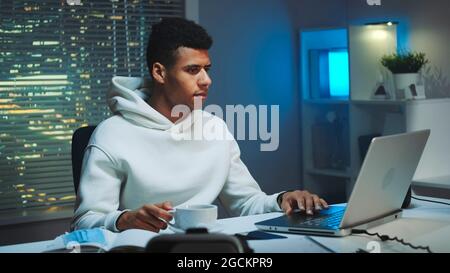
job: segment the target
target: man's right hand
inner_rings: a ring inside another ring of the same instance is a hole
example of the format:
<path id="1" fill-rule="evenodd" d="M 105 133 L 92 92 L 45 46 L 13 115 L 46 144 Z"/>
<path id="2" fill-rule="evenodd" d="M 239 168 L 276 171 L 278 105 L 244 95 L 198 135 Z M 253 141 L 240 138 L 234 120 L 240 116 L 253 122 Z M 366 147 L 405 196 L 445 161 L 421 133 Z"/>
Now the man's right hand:
<path id="1" fill-rule="evenodd" d="M 172 206 L 170 202 L 167 201 L 162 203 L 156 204 L 148 204 L 136 210 L 132 211 L 128 211 L 122 214 L 118 219 L 116 223 L 117 229 L 121 231 L 129 229 L 142 229 L 152 231 L 157 233 L 162 229 L 167 229 L 167 223 L 160 219 L 163 219 L 168 222 L 172 220 L 173 216 L 167 211 L 172 209 Z"/>

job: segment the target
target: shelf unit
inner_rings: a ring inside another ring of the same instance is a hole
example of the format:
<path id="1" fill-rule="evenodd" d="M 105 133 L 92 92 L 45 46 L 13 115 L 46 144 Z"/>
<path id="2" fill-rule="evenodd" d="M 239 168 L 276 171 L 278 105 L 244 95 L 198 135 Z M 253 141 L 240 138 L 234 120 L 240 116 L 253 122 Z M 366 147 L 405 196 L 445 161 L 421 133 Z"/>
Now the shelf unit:
<path id="1" fill-rule="evenodd" d="M 303 187 L 317 193 L 333 202 L 346 202 L 352 190 L 364 157 L 365 148 L 368 144 L 360 141 L 360 136 L 367 136 L 366 140 L 375 135 L 387 135 L 428 128 L 428 125 L 421 121 L 422 106 L 435 101 L 437 107 L 450 110 L 450 100 L 386 100 L 372 99 L 372 94 L 380 80 L 380 75 L 384 80 L 384 85 L 388 92 L 392 92 L 394 87 L 392 77 L 379 63 L 381 56 L 396 51 L 397 42 L 396 38 L 397 34 L 396 26 L 351 26 L 345 29 L 319 29 L 301 31 L 300 35 L 301 55 L 302 124 L 303 164 Z M 312 89 L 316 84 L 311 83 L 314 79 L 310 78 L 310 58 L 308 51 L 338 48 L 348 47 L 350 74 L 350 93 L 348 98 L 318 98 Z M 415 177 L 431 175 L 420 170 L 429 168 L 421 161 Z M 450 148 L 448 148 L 448 159 L 445 154 L 440 158 L 450 163 Z M 423 155 L 427 157 L 427 149 Z"/>
<path id="2" fill-rule="evenodd" d="M 303 101 L 305 102 L 303 103 L 308 104 L 348 104 L 349 102 L 349 100 L 347 99 L 307 99 Z"/>

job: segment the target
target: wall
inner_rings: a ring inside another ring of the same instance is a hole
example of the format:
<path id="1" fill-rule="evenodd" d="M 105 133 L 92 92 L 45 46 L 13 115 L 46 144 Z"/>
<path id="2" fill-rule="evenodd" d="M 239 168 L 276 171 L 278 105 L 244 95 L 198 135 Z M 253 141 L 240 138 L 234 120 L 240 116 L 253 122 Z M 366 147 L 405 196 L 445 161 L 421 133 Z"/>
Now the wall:
<path id="1" fill-rule="evenodd" d="M 436 122 L 436 117 L 450 117 L 450 99 L 436 99 L 423 101 L 419 103 L 412 103 L 406 108 L 407 124 L 407 131 L 413 131 L 427 129 L 431 130 L 430 136 L 414 176 L 414 181 L 421 181 L 425 182 L 431 178 L 443 177 L 447 177 L 446 181 L 444 180 L 437 185 L 442 184 L 442 187 L 450 189 L 450 170 L 449 166 L 450 158 L 450 143 L 449 139 L 450 133 L 450 122 Z"/>
<path id="2" fill-rule="evenodd" d="M 288 9 L 294 30 L 314 28 L 322 28 L 345 27 L 347 24 L 347 10 L 346 1 L 342 0 L 283 0 Z"/>
<path id="3" fill-rule="evenodd" d="M 213 66 L 211 72 L 212 82 L 207 103 L 220 105 L 224 109 L 225 105 L 280 105 L 280 138 L 278 151 L 270 152 L 260 152 L 260 141 L 239 141 L 243 160 L 252 174 L 265 192 L 272 193 L 286 189 L 297 188 L 301 187 L 300 174 L 300 139 L 299 98 L 296 83 L 295 32 L 291 24 L 288 9 L 284 1 L 272 0 L 248 0 L 244 1 L 200 0 L 200 24 L 205 27 L 215 40 L 210 53 Z"/>

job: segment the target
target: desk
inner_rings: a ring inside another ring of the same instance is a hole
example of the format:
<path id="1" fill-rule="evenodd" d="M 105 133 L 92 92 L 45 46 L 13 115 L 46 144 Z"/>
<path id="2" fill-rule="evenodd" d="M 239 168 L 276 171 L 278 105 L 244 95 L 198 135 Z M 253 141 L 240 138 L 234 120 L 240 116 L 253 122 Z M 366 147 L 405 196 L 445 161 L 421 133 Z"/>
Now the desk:
<path id="1" fill-rule="evenodd" d="M 369 230 L 371 232 L 377 232 L 391 236 L 397 236 L 415 245 L 425 245 L 429 246 L 433 252 L 450 252 L 450 206 L 445 205 L 413 200 L 411 204 L 411 208 L 404 210 L 403 217 L 398 220 L 378 226 Z M 358 248 L 365 249 L 372 244 L 372 241 L 379 242 L 380 252 L 424 252 L 421 250 L 414 250 L 395 242 L 380 242 L 377 238 L 364 235 L 353 235 L 341 238 L 335 238 L 289 234 L 282 234 L 288 238 L 283 239 L 261 240 L 249 241 L 249 245 L 258 253 L 271 253 L 280 252 L 284 253 L 325 252 L 355 252 Z M 281 213 L 270 213 L 265 214 L 223 219 L 219 220 L 220 224 L 224 226 L 224 233 L 233 234 L 252 231 L 256 229 L 253 223 L 281 215 Z M 50 241 L 43 241 L 39 242 L 20 244 L 0 247 L 0 253 L 12 252 L 15 253 L 37 253 L 43 251 L 45 247 Z M 162 233 L 172 233 L 168 229 Z M 441 200 L 447 203 L 448 200 Z"/>

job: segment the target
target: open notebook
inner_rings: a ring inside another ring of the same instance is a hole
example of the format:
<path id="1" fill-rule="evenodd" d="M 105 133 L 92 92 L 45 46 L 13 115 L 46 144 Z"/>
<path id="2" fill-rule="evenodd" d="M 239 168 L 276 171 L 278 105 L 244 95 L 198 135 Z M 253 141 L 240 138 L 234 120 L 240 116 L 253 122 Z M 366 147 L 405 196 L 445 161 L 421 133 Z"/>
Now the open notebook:
<path id="1" fill-rule="evenodd" d="M 137 229 L 132 229 L 117 233 L 101 228 L 95 228 L 93 229 L 89 229 L 79 230 L 59 236 L 52 241 L 46 248 L 45 252 L 79 252 L 84 253 L 91 252 L 144 252 L 146 246 L 150 239 L 158 235 L 158 233 Z"/>

